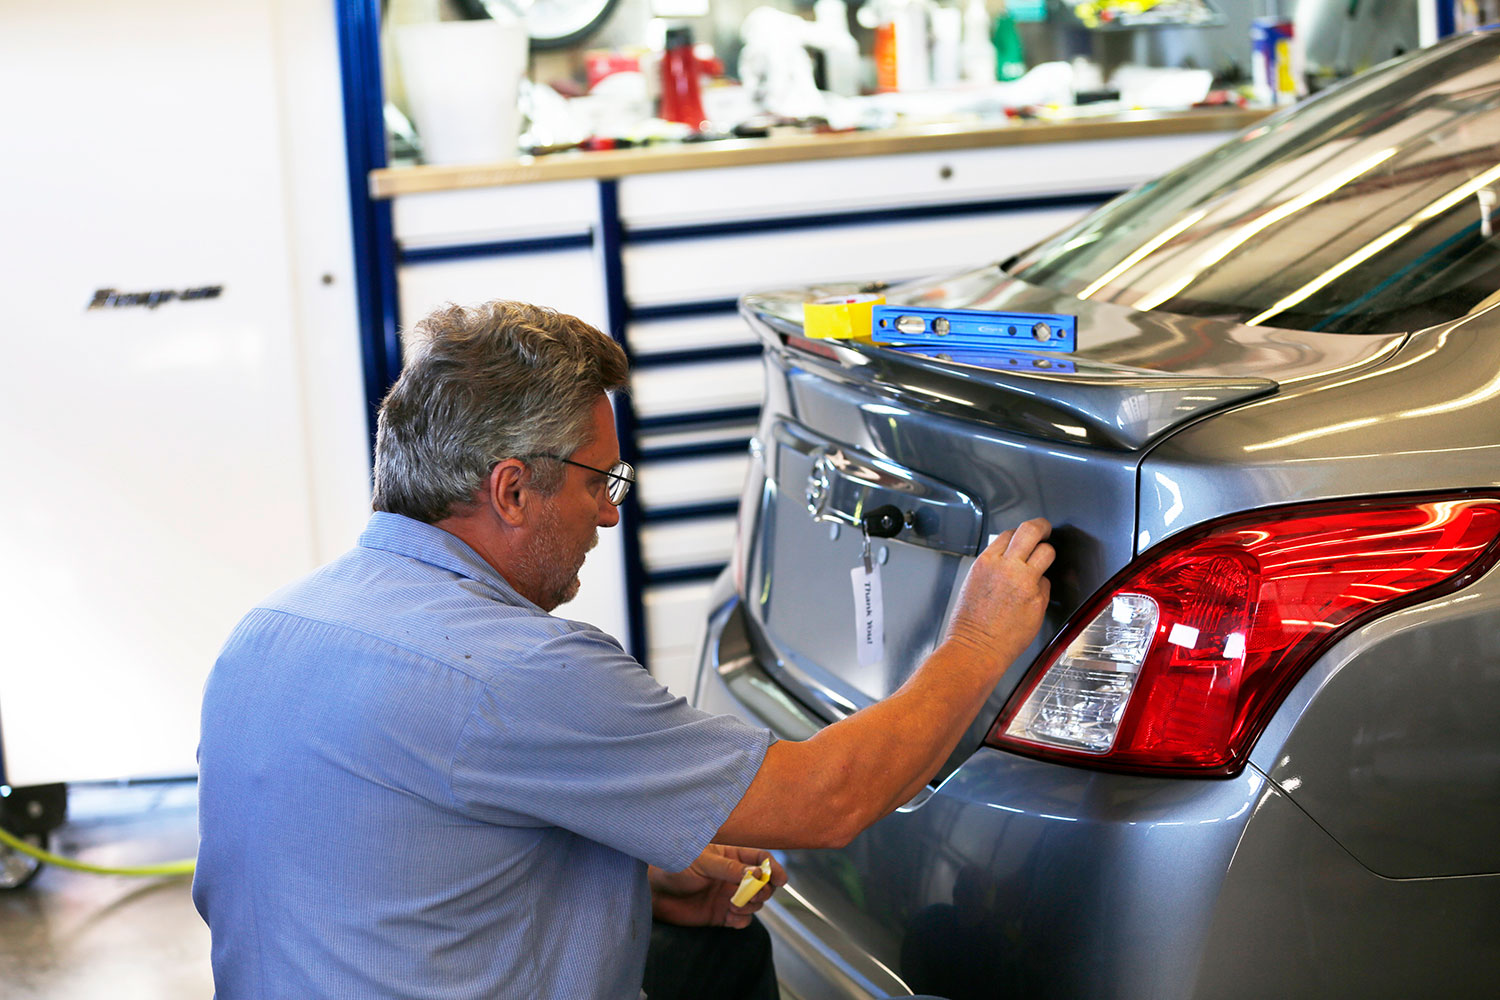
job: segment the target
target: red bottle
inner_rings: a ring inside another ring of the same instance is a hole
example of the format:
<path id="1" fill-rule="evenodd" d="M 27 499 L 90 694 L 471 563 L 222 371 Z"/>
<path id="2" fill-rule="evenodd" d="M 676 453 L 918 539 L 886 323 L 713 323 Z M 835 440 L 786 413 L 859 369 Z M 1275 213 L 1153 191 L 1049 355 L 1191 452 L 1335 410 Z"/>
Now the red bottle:
<path id="1" fill-rule="evenodd" d="M 699 65 L 693 51 L 691 28 L 684 26 L 667 29 L 666 46 L 661 62 L 661 87 L 660 118 L 686 124 L 697 130 L 701 129 L 705 120 L 699 89 Z"/>

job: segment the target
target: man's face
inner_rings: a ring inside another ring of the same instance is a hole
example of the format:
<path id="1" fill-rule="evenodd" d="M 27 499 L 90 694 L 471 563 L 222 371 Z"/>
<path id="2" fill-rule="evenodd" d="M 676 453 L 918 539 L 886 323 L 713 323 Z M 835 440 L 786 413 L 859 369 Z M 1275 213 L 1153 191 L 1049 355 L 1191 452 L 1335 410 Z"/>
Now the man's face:
<path id="1" fill-rule="evenodd" d="M 564 480 L 555 493 L 541 499 L 536 530 L 525 560 L 538 597 L 537 604 L 548 612 L 574 598 L 580 589 L 579 573 L 588 553 L 598 542 L 598 526 L 611 527 L 619 522 L 619 512 L 607 499 L 608 478 L 600 473 L 573 465 L 564 465 Z M 613 413 L 607 398 L 601 395 L 593 406 L 591 440 L 567 458 L 594 469 L 610 469 L 620 458 Z"/>

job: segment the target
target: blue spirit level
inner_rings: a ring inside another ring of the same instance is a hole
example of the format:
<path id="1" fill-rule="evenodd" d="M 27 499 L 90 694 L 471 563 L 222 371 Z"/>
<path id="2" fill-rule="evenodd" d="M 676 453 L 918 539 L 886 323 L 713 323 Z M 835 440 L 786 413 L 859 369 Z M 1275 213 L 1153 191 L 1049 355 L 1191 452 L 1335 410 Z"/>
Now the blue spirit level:
<path id="1" fill-rule="evenodd" d="M 950 347 L 971 347 L 999 351 L 1070 353 L 1076 349 L 1076 317 L 1056 314 L 1001 312 L 982 310 L 940 309 L 878 304 L 872 310 L 871 337 L 878 345 L 941 350 Z"/>

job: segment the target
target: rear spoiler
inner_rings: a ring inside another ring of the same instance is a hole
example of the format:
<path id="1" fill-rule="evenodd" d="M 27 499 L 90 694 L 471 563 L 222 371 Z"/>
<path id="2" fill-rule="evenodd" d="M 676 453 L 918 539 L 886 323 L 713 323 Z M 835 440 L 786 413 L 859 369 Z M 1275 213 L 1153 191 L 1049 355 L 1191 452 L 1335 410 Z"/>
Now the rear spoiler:
<path id="1" fill-rule="evenodd" d="M 1276 393 L 1279 383 L 1264 377 L 1211 377 L 1178 375 L 1072 358 L 1069 371 L 981 368 L 852 341 L 807 339 L 804 335 L 800 302 L 777 295 L 743 297 L 739 308 L 767 350 L 785 368 L 814 368 L 823 376 L 862 387 L 929 412 L 952 415 L 1041 438 L 1074 444 L 1134 451 L 1144 449 L 1182 425 L 1225 407 Z"/>

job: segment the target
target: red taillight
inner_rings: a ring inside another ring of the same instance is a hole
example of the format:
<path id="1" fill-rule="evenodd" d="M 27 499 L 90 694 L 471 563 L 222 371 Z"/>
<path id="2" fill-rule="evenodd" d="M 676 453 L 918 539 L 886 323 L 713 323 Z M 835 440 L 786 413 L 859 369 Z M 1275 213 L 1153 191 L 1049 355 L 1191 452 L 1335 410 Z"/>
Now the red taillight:
<path id="1" fill-rule="evenodd" d="M 1500 499 L 1451 497 L 1439 499 L 1328 504 L 1268 511 L 1211 524 L 1143 556 L 1088 604 L 1027 676 L 990 731 L 989 745 L 1039 756 L 1120 769 L 1233 775 L 1241 768 L 1250 748 L 1288 689 L 1327 646 L 1370 618 L 1460 587 L 1493 564 L 1500 553 Z"/>

